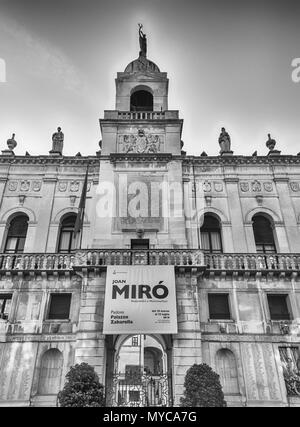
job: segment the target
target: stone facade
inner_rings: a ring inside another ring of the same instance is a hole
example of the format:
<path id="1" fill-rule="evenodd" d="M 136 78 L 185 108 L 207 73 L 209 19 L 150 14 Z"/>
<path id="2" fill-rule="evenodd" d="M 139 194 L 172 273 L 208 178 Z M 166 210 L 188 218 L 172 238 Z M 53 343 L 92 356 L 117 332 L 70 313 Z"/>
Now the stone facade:
<path id="1" fill-rule="evenodd" d="M 186 370 L 194 363 L 206 362 L 219 373 L 228 405 L 236 406 L 300 406 L 300 395 L 287 393 L 280 349 L 300 349 L 300 157 L 279 155 L 247 157 L 230 153 L 225 156 L 190 156 L 183 152 L 181 139 L 182 123 L 177 111 L 168 110 L 168 75 L 146 60 L 141 71 L 133 62 L 116 79 L 116 111 L 106 111 L 100 122 L 102 134 L 102 152 L 90 157 L 68 157 L 60 154 L 45 156 L 18 156 L 11 151 L 0 157 L 0 241 L 1 247 L 0 298 L 9 298 L 10 309 L 0 320 L 0 405 L 25 406 L 56 405 L 56 393 L 63 387 L 64 377 L 70 366 L 83 361 L 94 366 L 102 382 L 109 387 L 122 337 L 102 335 L 106 265 L 148 262 L 152 265 L 173 264 L 175 268 L 178 322 L 178 334 L 155 336 L 165 352 L 170 377 L 169 390 L 174 405 L 179 405 Z M 61 251 L 62 223 L 69 214 L 77 214 L 88 163 L 89 168 L 84 218 L 79 249 Z M 275 252 L 258 252 L 253 229 L 253 219 L 258 214 L 271 221 Z M 201 237 L 204 214 L 209 214 L 219 221 L 222 250 L 206 250 Z M 24 248 L 19 251 L 7 251 L 11 222 L 21 214 L 28 216 L 28 226 Z M 49 317 L 52 295 L 71 294 L 69 314 L 64 320 Z M 286 296 L 290 318 L 284 322 L 272 319 L 268 299 L 269 295 Z M 228 319 L 211 318 L 208 296 L 227 294 L 230 314 Z M 131 95 L 138 91 L 149 92 L 153 98 L 152 109 L 131 109 Z M 117 189 L 118 196 L 112 199 L 111 215 L 101 217 L 99 211 L 107 183 Z M 137 193 L 139 209 L 144 209 L 144 215 L 130 216 L 127 209 Z M 140 237 L 150 245 L 148 249 L 132 249 L 131 242 Z M 167 201 L 155 190 L 164 183 L 172 188 Z"/>

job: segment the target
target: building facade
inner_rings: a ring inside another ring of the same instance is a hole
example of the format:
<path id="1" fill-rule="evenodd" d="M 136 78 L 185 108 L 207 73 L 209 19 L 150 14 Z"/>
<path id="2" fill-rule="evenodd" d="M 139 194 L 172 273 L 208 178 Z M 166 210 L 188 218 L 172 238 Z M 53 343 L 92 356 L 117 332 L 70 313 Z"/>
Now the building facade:
<path id="1" fill-rule="evenodd" d="M 181 136 L 183 121 L 178 112 L 168 108 L 168 77 L 147 56 L 143 48 L 138 58 L 116 77 L 116 110 L 105 111 L 100 123 L 102 135 L 99 152 L 88 157 L 63 155 L 63 135 L 60 129 L 54 134 L 49 155 L 21 156 L 14 153 L 16 144 L 13 135 L 0 158 L 0 406 L 35 406 L 56 405 L 57 392 L 62 389 L 67 371 L 74 363 L 86 362 L 94 367 L 106 389 L 108 404 L 144 406 L 180 405 L 186 370 L 195 363 L 207 363 L 219 374 L 228 406 L 300 406 L 300 156 L 282 155 L 275 147 L 275 141 L 269 137 L 266 156 L 235 155 L 231 149 L 230 138 L 224 129 L 219 138 L 220 156 L 192 156 L 183 151 Z M 165 334 L 158 331 L 152 334 L 103 334 L 103 320 L 107 266 L 170 266 L 174 268 L 177 312 L 177 334 Z M 74 228 L 82 197 L 85 202 L 82 228 L 76 233 Z"/>

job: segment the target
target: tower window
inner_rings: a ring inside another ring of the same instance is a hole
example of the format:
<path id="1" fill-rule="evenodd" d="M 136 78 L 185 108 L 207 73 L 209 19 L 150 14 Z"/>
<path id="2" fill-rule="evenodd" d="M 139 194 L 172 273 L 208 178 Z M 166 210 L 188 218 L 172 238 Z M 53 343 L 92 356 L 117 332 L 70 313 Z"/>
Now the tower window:
<path id="1" fill-rule="evenodd" d="M 153 111 L 153 96 L 150 92 L 143 90 L 138 90 L 133 93 L 130 98 L 130 111 Z"/>
<path id="2" fill-rule="evenodd" d="M 256 247 L 257 253 L 276 253 L 276 249 L 273 232 L 270 221 L 262 215 L 257 215 L 253 217 L 253 229 Z"/>
<path id="3" fill-rule="evenodd" d="M 212 253 L 222 253 L 222 244 L 220 226 L 219 222 L 216 218 L 211 215 L 205 214 L 204 218 L 204 222 L 200 230 L 201 238 L 201 247 L 205 252 Z"/>
<path id="4" fill-rule="evenodd" d="M 287 295 L 278 294 L 274 295 L 269 294 L 267 297 L 269 306 L 270 316 L 271 320 L 290 320 L 291 317 L 289 311 L 287 301 Z"/>
<path id="5" fill-rule="evenodd" d="M 27 232 L 28 226 L 28 222 L 29 218 L 25 215 L 18 215 L 12 219 L 11 223 L 10 223 L 5 246 L 5 253 L 23 253 L 24 249 Z"/>
<path id="6" fill-rule="evenodd" d="M 74 228 L 76 219 L 76 215 L 69 215 L 62 221 L 60 231 L 58 248 L 58 252 L 63 253 L 68 253 L 73 249 L 75 249 Z"/>

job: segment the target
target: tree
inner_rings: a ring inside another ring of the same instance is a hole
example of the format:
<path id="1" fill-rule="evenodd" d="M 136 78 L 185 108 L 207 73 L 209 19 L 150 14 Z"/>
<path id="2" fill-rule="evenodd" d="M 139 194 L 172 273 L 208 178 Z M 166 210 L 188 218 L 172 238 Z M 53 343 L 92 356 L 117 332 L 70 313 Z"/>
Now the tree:
<path id="1" fill-rule="evenodd" d="M 185 387 L 184 396 L 181 400 L 181 406 L 186 407 L 225 407 L 226 403 L 220 382 L 218 374 L 213 371 L 211 367 L 204 363 L 202 364 L 195 364 L 190 368 L 188 370 L 185 377 L 184 386 Z"/>
<path id="2" fill-rule="evenodd" d="M 99 381 L 99 379 L 93 367 L 86 363 L 81 363 L 71 367 L 66 376 L 67 381 L 62 391 L 58 392 L 58 400 L 61 407 L 103 407 L 105 404 L 104 391 L 104 387 Z"/>

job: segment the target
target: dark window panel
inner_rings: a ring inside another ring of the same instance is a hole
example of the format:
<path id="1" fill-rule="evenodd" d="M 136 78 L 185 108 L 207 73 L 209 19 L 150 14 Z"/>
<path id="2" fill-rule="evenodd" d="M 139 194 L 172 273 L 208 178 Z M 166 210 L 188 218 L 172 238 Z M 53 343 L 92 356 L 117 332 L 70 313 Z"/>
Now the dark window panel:
<path id="1" fill-rule="evenodd" d="M 212 319 L 228 320 L 231 319 L 229 306 L 228 295 L 229 294 L 208 294 L 209 312 L 209 318 Z"/>
<path id="2" fill-rule="evenodd" d="M 55 320 L 64 319 L 69 319 L 70 311 L 71 298 L 71 294 L 65 294 L 61 293 L 63 294 L 52 294 L 50 297 L 50 306 L 49 310 L 48 319 L 57 319 Z"/>

